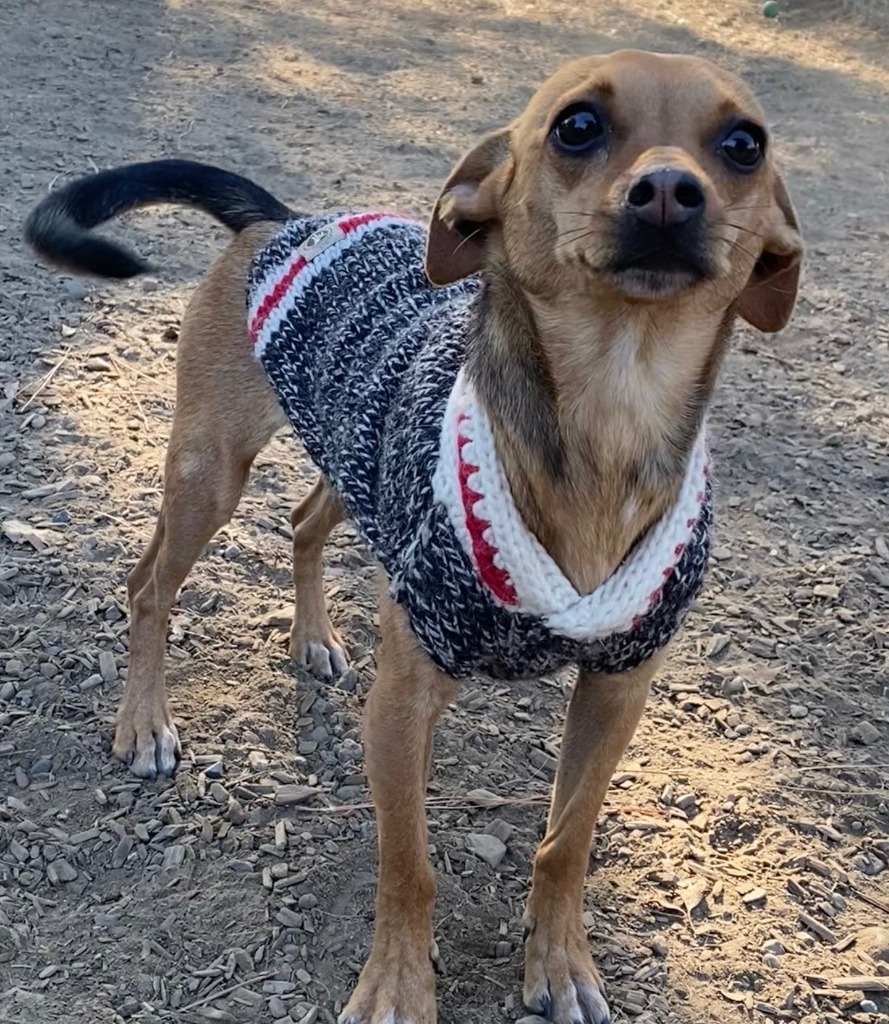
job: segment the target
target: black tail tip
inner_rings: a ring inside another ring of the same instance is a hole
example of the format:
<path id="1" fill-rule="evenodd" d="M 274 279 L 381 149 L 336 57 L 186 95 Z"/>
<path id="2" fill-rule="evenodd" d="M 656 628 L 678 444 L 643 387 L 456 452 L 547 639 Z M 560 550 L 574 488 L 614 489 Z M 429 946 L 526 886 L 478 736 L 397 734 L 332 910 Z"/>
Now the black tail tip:
<path id="1" fill-rule="evenodd" d="M 126 279 L 144 273 L 151 268 L 148 264 L 117 244 L 90 234 L 77 225 L 74 220 L 48 202 L 35 208 L 24 223 L 24 239 L 35 251 L 57 267 L 81 274 L 90 274 L 105 278 Z"/>

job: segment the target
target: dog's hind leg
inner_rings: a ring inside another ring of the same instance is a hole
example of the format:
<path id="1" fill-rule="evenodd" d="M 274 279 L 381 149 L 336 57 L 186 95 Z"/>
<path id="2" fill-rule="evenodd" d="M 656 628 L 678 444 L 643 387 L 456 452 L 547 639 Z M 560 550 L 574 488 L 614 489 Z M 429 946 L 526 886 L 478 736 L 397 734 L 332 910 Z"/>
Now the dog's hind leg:
<path id="1" fill-rule="evenodd" d="M 117 715 L 113 754 L 129 763 L 134 774 L 150 778 L 174 771 L 180 743 L 167 700 L 164 671 L 167 624 L 174 600 L 193 563 L 216 531 L 228 522 L 237 505 L 252 462 L 274 433 L 285 421 L 266 376 L 252 354 L 246 328 L 243 300 L 245 276 L 258 239 L 271 232 L 269 227 L 244 231 L 229 247 L 196 292 L 183 321 L 177 361 L 177 403 L 166 462 L 163 500 L 154 536 L 128 580 L 130 608 L 130 658 L 126 682 Z"/>
<path id="2" fill-rule="evenodd" d="M 291 513 L 293 532 L 293 575 L 295 604 L 290 643 L 291 657 L 322 679 L 332 679 L 346 670 L 347 662 L 341 638 L 331 624 L 323 591 L 323 547 L 331 531 L 343 518 L 343 511 L 336 493 L 322 476 L 309 494 Z"/>
<path id="3" fill-rule="evenodd" d="M 169 614 L 180 586 L 207 542 L 231 518 L 253 458 L 232 458 L 212 438 L 190 439 L 184 447 L 171 447 L 166 463 L 165 494 L 153 539 L 128 581 L 131 653 L 127 680 L 118 713 L 113 753 L 129 763 L 134 775 L 151 778 L 174 771 L 180 745 L 168 704 L 164 676 L 166 637 Z"/>

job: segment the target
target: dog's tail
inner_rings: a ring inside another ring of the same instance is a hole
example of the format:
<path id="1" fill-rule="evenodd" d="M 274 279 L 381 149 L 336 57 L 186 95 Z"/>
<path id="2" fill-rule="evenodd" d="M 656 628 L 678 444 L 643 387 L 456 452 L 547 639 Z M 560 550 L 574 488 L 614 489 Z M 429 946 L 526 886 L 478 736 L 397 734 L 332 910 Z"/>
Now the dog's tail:
<path id="1" fill-rule="evenodd" d="M 48 261 L 73 271 L 113 278 L 130 278 L 149 269 L 146 263 L 120 245 L 90 233 L 90 229 L 118 215 L 142 206 L 159 203 L 187 204 L 205 211 L 236 233 L 259 221 L 284 221 L 294 216 L 294 212 L 249 179 L 216 167 L 186 160 L 168 159 L 124 166 L 85 177 L 49 195 L 34 208 L 25 223 L 25 240 Z"/>

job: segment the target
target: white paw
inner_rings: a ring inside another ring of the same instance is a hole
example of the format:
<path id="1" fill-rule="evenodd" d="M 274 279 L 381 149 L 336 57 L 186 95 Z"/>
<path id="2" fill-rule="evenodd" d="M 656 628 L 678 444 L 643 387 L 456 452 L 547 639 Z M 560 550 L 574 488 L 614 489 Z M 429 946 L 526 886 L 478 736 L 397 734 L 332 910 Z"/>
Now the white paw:
<path id="1" fill-rule="evenodd" d="M 332 629 L 324 639 L 306 639 L 294 635 L 291 640 L 291 655 L 297 664 L 311 672 L 315 677 L 327 681 L 337 678 L 348 669 L 348 660 L 340 638 Z"/>
<path id="2" fill-rule="evenodd" d="M 128 764 L 131 772 L 139 778 L 155 779 L 158 775 L 167 776 L 174 774 L 181 751 L 181 746 L 177 730 L 165 705 L 159 708 L 153 713 L 136 712 L 132 714 L 123 706 L 119 712 L 113 749 L 114 756 Z"/>
<path id="3" fill-rule="evenodd" d="M 530 988 L 526 987 L 524 995 L 524 1002 L 527 1008 L 555 1024 L 608 1024 L 611 1019 L 608 1005 L 597 985 L 577 980 L 566 980 L 556 986 L 545 980 L 539 981 Z"/>

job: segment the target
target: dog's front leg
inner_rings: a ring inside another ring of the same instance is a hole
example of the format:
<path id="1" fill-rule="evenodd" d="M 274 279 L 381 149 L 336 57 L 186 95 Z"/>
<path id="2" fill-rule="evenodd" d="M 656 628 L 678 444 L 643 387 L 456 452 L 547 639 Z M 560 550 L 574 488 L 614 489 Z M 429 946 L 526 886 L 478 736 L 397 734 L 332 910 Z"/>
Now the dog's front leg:
<path id="1" fill-rule="evenodd" d="M 342 1024 L 434 1024 L 436 1018 L 433 921 L 433 910 L 436 886 L 433 870 L 428 858 L 425 795 L 434 724 L 455 691 L 454 683 L 440 672 L 420 648 L 402 611 L 381 588 L 380 610 L 382 645 L 377 660 L 377 677 L 368 698 L 365 713 L 365 754 L 367 770 L 377 815 L 380 859 L 374 938 L 371 951 L 350 1001 L 340 1019 Z"/>
<path id="2" fill-rule="evenodd" d="M 645 704 L 652 677 L 664 658 L 657 656 L 637 669 L 617 676 L 580 672 L 569 706 L 547 830 L 535 860 L 532 886 L 525 917 L 526 934 L 524 1000 L 528 1008 L 559 1024 L 603 1024 L 610 1019 L 601 979 L 593 961 L 582 922 L 584 881 L 587 873 L 592 832 L 612 775 L 635 730 Z"/>

